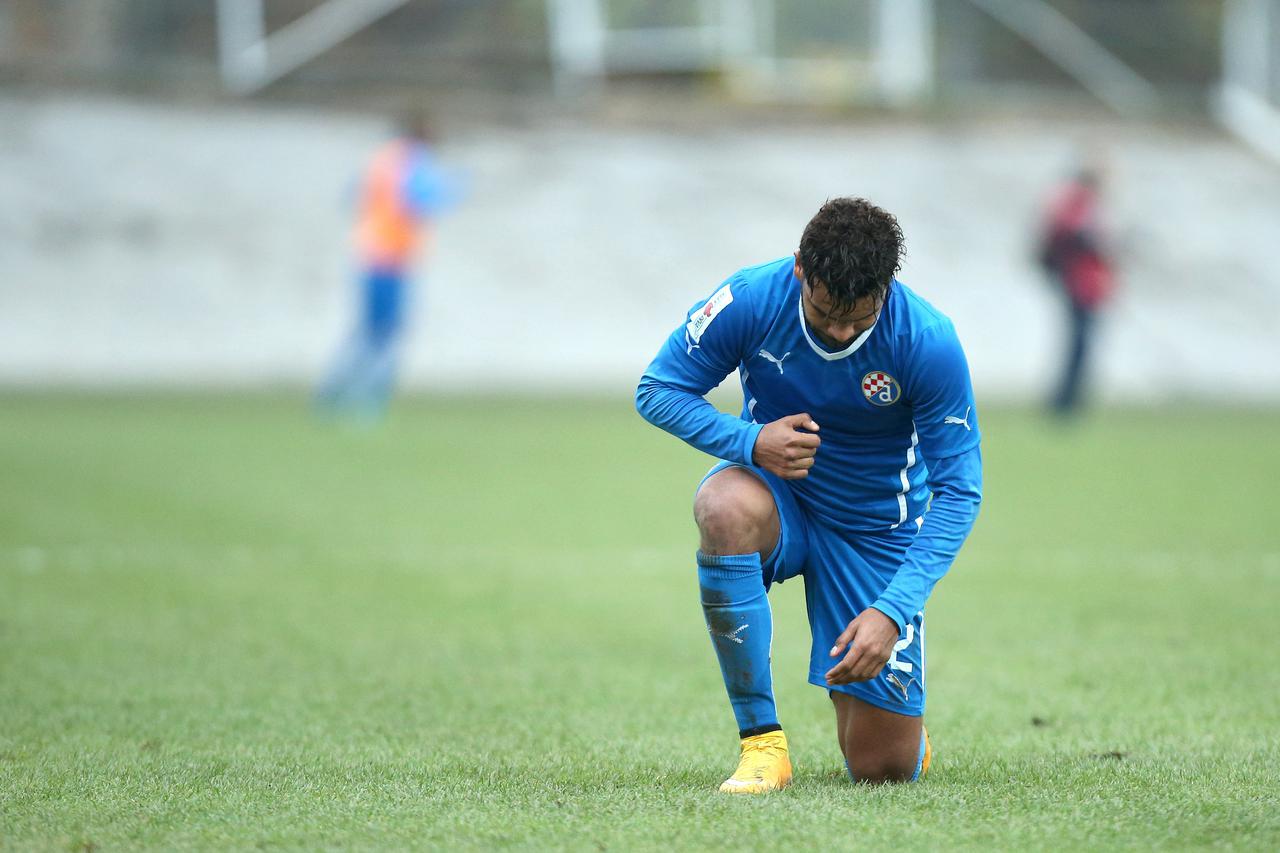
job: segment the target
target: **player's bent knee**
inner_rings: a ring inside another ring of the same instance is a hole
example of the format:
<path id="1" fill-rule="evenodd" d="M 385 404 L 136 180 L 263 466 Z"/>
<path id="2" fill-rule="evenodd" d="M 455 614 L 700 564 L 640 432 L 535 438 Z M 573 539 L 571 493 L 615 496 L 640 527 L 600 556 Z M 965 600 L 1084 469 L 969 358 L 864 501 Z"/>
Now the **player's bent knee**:
<path id="1" fill-rule="evenodd" d="M 910 782 L 915 775 L 916 765 L 913 763 L 908 766 L 887 756 L 846 756 L 847 766 L 854 782 L 873 785 Z"/>
<path id="2" fill-rule="evenodd" d="M 742 469 L 728 468 L 712 476 L 699 489 L 694 506 L 695 521 L 701 534 L 702 550 L 708 553 L 733 554 L 756 552 L 767 554 L 777 540 L 779 523 L 772 495 L 767 486 L 756 477 Z"/>

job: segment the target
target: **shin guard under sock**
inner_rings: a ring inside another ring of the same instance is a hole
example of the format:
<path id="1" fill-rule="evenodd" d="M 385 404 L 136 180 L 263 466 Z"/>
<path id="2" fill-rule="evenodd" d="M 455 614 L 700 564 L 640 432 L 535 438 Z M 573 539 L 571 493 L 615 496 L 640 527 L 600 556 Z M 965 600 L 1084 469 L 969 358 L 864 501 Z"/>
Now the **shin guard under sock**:
<path id="1" fill-rule="evenodd" d="M 698 552 L 697 559 L 703 611 L 741 736 L 748 732 L 755 734 L 780 728 L 773 695 L 770 662 L 772 635 L 772 616 L 763 581 L 761 561 L 758 553 L 739 555 L 714 556 Z"/>

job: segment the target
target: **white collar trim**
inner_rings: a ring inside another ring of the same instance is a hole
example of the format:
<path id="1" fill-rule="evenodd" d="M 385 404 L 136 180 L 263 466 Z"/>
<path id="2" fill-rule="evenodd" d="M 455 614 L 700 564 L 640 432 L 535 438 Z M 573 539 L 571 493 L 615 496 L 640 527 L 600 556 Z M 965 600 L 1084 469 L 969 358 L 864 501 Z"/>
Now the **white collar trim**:
<path id="1" fill-rule="evenodd" d="M 810 347 L 821 357 L 827 361 L 835 361 L 846 357 L 857 351 L 868 338 L 878 323 L 874 323 L 842 350 L 833 353 L 825 349 L 816 342 L 810 334 L 803 309 L 803 295 L 798 300 L 799 320 L 804 335 Z"/>

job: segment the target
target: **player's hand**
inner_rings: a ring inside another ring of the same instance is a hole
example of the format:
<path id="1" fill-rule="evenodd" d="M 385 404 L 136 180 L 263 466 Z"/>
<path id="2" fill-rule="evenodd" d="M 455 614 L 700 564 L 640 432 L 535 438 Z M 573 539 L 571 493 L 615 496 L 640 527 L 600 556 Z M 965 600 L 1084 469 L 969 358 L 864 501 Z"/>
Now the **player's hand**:
<path id="1" fill-rule="evenodd" d="M 807 413 L 786 416 L 766 425 L 757 436 L 753 451 L 753 463 L 784 479 L 797 479 L 806 477 L 815 463 L 815 455 L 821 443 L 817 433 L 819 426 Z"/>
<path id="2" fill-rule="evenodd" d="M 882 612 L 874 608 L 868 608 L 856 617 L 839 636 L 829 653 L 829 657 L 837 657 L 844 653 L 844 658 L 824 675 L 827 685 L 836 685 L 869 680 L 877 676 L 891 656 L 893 647 L 900 637 L 896 623 Z"/>

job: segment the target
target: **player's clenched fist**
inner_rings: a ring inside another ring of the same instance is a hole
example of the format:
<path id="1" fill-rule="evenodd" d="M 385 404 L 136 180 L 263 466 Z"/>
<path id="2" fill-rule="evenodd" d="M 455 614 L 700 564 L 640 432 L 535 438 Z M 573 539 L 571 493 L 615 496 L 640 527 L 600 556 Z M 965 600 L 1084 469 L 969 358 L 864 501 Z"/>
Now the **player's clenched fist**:
<path id="1" fill-rule="evenodd" d="M 876 609 L 869 607 L 857 616 L 837 638 L 829 654 L 833 658 L 843 654 L 843 658 L 825 674 L 827 685 L 838 685 L 869 680 L 879 674 L 892 655 L 894 646 L 899 638 L 897 626 L 888 616 Z"/>
<path id="2" fill-rule="evenodd" d="M 753 463 L 785 479 L 798 479 L 806 476 L 815 463 L 815 456 L 821 442 L 817 434 L 819 426 L 808 414 L 802 413 L 787 416 L 765 425 L 757 437 L 753 452 Z"/>

